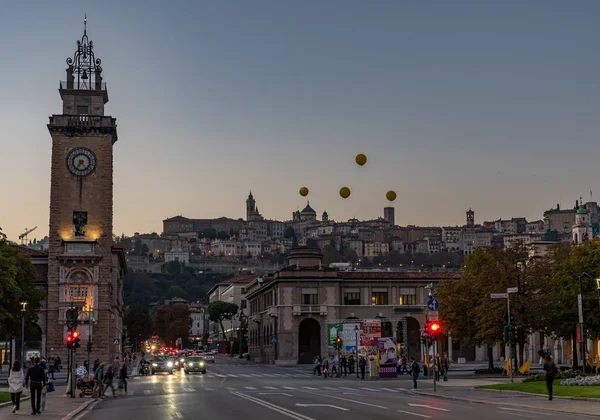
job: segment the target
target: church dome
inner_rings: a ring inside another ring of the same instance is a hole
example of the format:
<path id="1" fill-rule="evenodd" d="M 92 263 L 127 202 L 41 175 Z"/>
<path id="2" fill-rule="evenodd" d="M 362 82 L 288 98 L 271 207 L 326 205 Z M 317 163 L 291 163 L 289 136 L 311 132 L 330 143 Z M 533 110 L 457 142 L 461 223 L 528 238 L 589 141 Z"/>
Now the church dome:
<path id="1" fill-rule="evenodd" d="M 584 206 L 582 204 L 577 210 L 577 214 L 583 214 L 583 215 L 587 214 L 587 212 Z"/>
<path id="2" fill-rule="evenodd" d="M 307 203 L 306 207 L 303 209 L 301 213 L 304 214 L 312 214 L 316 215 L 316 211 L 311 207 L 309 203 Z"/>

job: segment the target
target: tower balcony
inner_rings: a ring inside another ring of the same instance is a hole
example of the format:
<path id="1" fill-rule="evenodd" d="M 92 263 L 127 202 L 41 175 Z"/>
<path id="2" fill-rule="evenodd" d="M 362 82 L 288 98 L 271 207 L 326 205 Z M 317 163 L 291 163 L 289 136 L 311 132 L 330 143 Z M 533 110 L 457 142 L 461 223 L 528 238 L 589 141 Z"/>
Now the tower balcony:
<path id="1" fill-rule="evenodd" d="M 62 241 L 62 249 L 60 254 L 58 257 L 59 261 L 66 265 L 89 264 L 94 264 L 101 260 L 102 258 L 98 251 L 98 245 L 97 241 L 76 241 Z"/>
<path id="2" fill-rule="evenodd" d="M 47 126 L 51 134 L 63 134 L 69 136 L 102 135 L 111 135 L 113 144 L 118 140 L 116 118 L 109 116 L 75 115 L 53 115 L 49 117 L 49 123 Z"/>

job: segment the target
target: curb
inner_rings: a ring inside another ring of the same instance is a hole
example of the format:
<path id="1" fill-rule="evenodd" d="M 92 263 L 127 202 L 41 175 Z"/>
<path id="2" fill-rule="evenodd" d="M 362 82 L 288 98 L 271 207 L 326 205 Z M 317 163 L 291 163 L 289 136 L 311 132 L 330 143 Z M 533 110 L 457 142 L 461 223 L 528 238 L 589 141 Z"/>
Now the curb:
<path id="1" fill-rule="evenodd" d="M 92 404 L 100 400 L 96 399 L 98 398 L 94 398 L 88 401 L 87 401 L 82 404 L 77 408 L 62 418 L 61 420 L 69 420 L 73 418 L 85 410 Z"/>
<path id="2" fill-rule="evenodd" d="M 451 400 L 468 402 L 472 403 L 501 406 L 523 408 L 528 408 L 533 410 L 544 411 L 573 414 L 595 417 L 600 417 L 600 414 L 580 413 L 576 413 L 572 410 L 549 408 L 542 408 L 535 406 L 502 402 L 498 402 L 464 397 L 450 396 L 429 392 L 413 391 L 414 394 L 419 395 L 432 397 Z M 523 393 L 529 395 L 542 395 L 544 394 L 539 394 Z"/>
<path id="3" fill-rule="evenodd" d="M 0 403 L 0 408 L 6 407 L 8 406 L 12 406 L 12 402 L 8 401 L 10 402 Z M 26 401 L 30 399 L 30 397 L 28 396 L 24 397 L 23 396 L 20 400 L 20 402 Z"/>
<path id="4" fill-rule="evenodd" d="M 476 388 L 477 391 L 489 392 L 506 393 L 510 393 L 526 395 L 547 397 L 547 394 L 533 393 L 526 392 L 513 390 L 500 390 L 496 389 Z M 600 398 L 580 397 L 558 396 L 553 396 L 553 399 L 574 400 L 585 401 L 600 402 Z"/>

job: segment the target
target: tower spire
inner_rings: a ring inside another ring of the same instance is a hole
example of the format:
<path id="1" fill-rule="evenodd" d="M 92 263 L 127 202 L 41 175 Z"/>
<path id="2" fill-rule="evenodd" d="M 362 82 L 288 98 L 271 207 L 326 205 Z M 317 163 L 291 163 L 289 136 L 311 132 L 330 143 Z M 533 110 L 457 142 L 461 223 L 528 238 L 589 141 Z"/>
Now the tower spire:
<path id="1" fill-rule="evenodd" d="M 84 18 L 84 35 L 87 35 L 87 16 L 85 13 Z"/>

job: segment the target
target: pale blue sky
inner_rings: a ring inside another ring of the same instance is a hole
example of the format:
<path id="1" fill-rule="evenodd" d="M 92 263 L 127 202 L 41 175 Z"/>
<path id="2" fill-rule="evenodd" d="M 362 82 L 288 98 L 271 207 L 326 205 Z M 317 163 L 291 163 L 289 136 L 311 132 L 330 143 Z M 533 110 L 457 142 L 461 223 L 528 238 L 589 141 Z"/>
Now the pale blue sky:
<path id="1" fill-rule="evenodd" d="M 83 14 L 88 15 L 88 34 L 94 42 L 96 55 L 101 58 L 110 99 L 106 112 L 118 119 L 119 139 L 115 146 L 115 232 L 160 231 L 163 218 L 180 214 L 191 217 L 244 216 L 246 195 L 251 188 L 261 211 L 267 218 L 290 219 L 291 212 L 306 205 L 297 192 L 302 185 L 309 187 L 311 206 L 337 220 L 380 217 L 388 188 L 397 191 L 396 223 L 428 225 L 463 224 L 465 209 L 474 208 L 477 221 L 522 216 L 533 220 L 559 201 L 570 207 L 578 196 L 596 189 L 600 93 L 599 28 L 600 2 L 594 1 L 190 1 L 74 1 L 52 2 L 40 1 L 0 1 L 0 177 L 3 181 L 0 224 L 13 240 L 26 227 L 38 226 L 38 238 L 47 232 L 51 140 L 46 128 L 48 115 L 62 112 L 57 83 L 65 78 L 66 58 L 73 55 L 76 40 L 81 37 Z M 360 168 L 353 163 L 354 154 L 362 152 L 370 157 L 367 166 Z M 337 194 L 343 184 L 353 189 L 351 198 L 344 201 Z"/>

